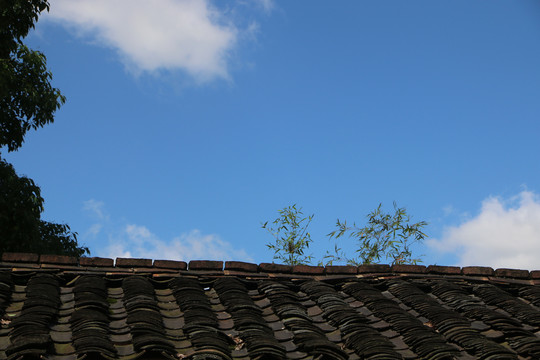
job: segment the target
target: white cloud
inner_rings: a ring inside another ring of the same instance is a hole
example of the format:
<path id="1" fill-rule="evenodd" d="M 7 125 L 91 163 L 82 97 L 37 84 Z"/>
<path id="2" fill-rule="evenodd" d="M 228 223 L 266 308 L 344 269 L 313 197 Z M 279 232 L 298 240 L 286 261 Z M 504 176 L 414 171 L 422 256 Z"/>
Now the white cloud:
<path id="1" fill-rule="evenodd" d="M 121 234 L 110 237 L 110 245 L 106 250 L 105 256 L 113 258 L 120 257 L 126 257 L 160 259 L 181 260 L 187 261 L 196 259 L 209 260 L 235 260 L 254 261 L 243 249 L 236 249 L 229 243 L 221 239 L 218 235 L 212 234 L 203 235 L 199 230 L 192 230 L 168 241 L 161 239 L 144 226 L 130 224 L 125 226 Z"/>
<path id="2" fill-rule="evenodd" d="M 94 223 L 96 224 L 91 225 L 89 229 L 85 232 L 84 236 L 86 237 L 95 238 L 101 231 L 103 227 L 103 225 L 99 223 Z"/>
<path id="3" fill-rule="evenodd" d="M 94 199 L 86 200 L 83 204 L 83 210 L 90 212 L 93 216 L 99 220 L 108 220 L 108 216 L 104 211 L 104 203 L 100 201 L 98 201 Z"/>
<path id="4" fill-rule="evenodd" d="M 442 208 L 443 212 L 443 213 L 445 217 L 451 215 L 455 210 L 452 205 L 448 205 Z"/>
<path id="5" fill-rule="evenodd" d="M 529 191 L 522 191 L 519 195 L 507 200 L 496 197 L 490 197 L 483 201 L 480 213 L 476 216 L 467 220 L 460 225 L 450 227 L 445 230 L 441 239 L 429 240 L 427 244 L 439 251 L 455 253 L 458 257 L 460 266 L 479 265 L 490 266 L 494 268 L 506 267 L 528 269 L 540 269 L 540 198 L 535 194 Z"/>
<path id="6" fill-rule="evenodd" d="M 122 221 L 120 225 L 111 219 L 105 208 L 104 202 L 91 199 L 83 203 L 83 210 L 87 211 L 93 218 L 97 218 L 97 222 L 91 225 L 82 235 L 82 241 L 96 244 L 97 248 L 90 246 L 93 256 L 101 256 L 113 258 L 123 257 L 177 260 L 237 260 L 253 262 L 253 258 L 248 255 L 245 250 L 236 248 L 230 243 L 222 239 L 217 234 L 203 234 L 200 230 L 194 229 L 170 240 L 164 240 L 150 231 L 147 227 L 133 224 L 127 224 Z M 103 243 L 104 238 L 108 238 L 108 243 Z"/>
<path id="7" fill-rule="evenodd" d="M 267 13 L 271 12 L 274 8 L 275 5 L 273 0 L 259 0 L 259 3 Z"/>
<path id="8" fill-rule="evenodd" d="M 49 14 L 44 14 L 44 18 L 60 23 L 80 36 L 88 36 L 96 43 L 115 49 L 128 69 L 135 73 L 182 69 L 199 82 L 208 81 L 217 78 L 228 78 L 228 58 L 238 39 L 240 30 L 207 0 L 54 0 Z M 268 10 L 272 3 L 268 1 L 263 1 L 263 7 Z"/>

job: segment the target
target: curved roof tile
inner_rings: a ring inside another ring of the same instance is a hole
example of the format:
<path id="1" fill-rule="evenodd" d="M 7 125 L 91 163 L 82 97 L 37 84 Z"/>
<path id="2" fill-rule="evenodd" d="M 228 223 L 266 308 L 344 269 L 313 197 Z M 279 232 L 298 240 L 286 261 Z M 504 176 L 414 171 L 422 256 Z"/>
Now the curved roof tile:
<path id="1" fill-rule="evenodd" d="M 278 264 L 253 264 L 241 262 L 195 261 L 185 262 L 168 260 L 83 258 L 79 259 L 60 256 L 4 253 L 0 262 L 0 360 L 18 360 L 24 357 L 45 357 L 52 360 L 74 360 L 88 356 L 112 360 L 157 359 L 227 360 L 270 359 L 487 359 L 540 359 L 540 280 L 537 271 L 475 267 L 369 265 L 358 267 L 287 266 Z"/>

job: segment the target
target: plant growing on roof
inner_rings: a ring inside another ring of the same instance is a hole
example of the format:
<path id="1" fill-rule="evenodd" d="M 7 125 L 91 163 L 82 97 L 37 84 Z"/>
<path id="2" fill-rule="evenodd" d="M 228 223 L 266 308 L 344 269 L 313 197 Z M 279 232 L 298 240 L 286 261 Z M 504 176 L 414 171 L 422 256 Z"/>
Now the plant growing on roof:
<path id="1" fill-rule="evenodd" d="M 355 222 L 351 227 L 344 221 L 337 220 L 336 225 L 337 229 L 328 234 L 328 237 L 337 239 L 347 234 L 358 241 L 357 257 L 350 258 L 335 244 L 334 254 L 329 253 L 324 257 L 330 265 L 335 261 L 344 261 L 352 265 L 377 263 L 383 260 L 396 264 L 417 264 L 422 259 L 413 257 L 411 246 L 416 243 L 421 243 L 427 236 L 422 230 L 428 223 L 424 221 L 413 223 L 405 208 L 400 208 L 394 201 L 394 214 L 383 213 L 381 204 L 373 211 L 367 215 L 367 224 L 363 227 L 358 227 Z"/>
<path id="2" fill-rule="evenodd" d="M 274 251 L 274 259 L 280 260 L 289 265 L 295 265 L 308 263 L 312 260 L 312 255 L 305 255 L 305 251 L 309 248 L 310 243 L 312 242 L 310 233 L 307 230 L 314 216 L 313 214 L 309 216 L 304 216 L 301 208 L 297 208 L 295 203 L 294 205 L 286 207 L 278 211 L 279 217 L 272 221 L 270 225 L 268 221 L 262 224 L 262 228 L 265 229 L 274 237 L 275 241 L 267 244 L 268 248 Z"/>

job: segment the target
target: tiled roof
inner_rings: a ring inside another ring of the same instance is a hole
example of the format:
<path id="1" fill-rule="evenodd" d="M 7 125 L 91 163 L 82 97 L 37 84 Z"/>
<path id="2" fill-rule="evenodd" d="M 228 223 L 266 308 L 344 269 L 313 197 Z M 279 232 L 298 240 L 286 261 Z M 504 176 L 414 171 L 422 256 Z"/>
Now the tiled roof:
<path id="1" fill-rule="evenodd" d="M 479 267 L 460 267 L 400 265 L 333 266 L 321 267 L 210 261 L 179 262 L 167 260 L 80 258 L 44 255 L 4 253 L 0 262 L 0 359 L 44 358 L 57 360 L 96 359 L 191 359 L 195 360 L 276 359 L 540 359 L 540 272 L 533 271 Z"/>

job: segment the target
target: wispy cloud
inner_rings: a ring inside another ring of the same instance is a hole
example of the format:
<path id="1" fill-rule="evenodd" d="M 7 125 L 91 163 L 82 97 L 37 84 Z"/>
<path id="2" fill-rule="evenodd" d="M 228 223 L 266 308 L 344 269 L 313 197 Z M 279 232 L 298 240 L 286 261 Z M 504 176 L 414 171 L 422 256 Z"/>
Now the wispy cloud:
<path id="1" fill-rule="evenodd" d="M 100 201 L 94 199 L 90 199 L 83 203 L 83 210 L 95 221 L 82 235 L 82 240 L 88 241 L 90 240 L 94 240 L 102 230 L 105 223 L 109 222 L 109 216 L 106 212 L 104 208 L 104 203 Z"/>
<path id="2" fill-rule="evenodd" d="M 256 1 L 260 4 L 265 11 L 265 12 L 269 13 L 274 9 L 275 5 L 273 0 L 260 0 Z"/>
<path id="3" fill-rule="evenodd" d="M 104 202 L 92 199 L 84 202 L 83 209 L 96 221 L 84 232 L 81 240 L 86 243 L 96 242 L 99 234 L 101 239 L 107 239 L 105 244 L 103 244 L 96 249 L 91 249 L 93 255 L 113 258 L 120 257 L 148 258 L 155 259 L 182 260 L 186 261 L 198 259 L 209 260 L 239 260 L 253 262 L 253 258 L 243 249 L 236 248 L 230 243 L 224 240 L 218 234 L 205 234 L 197 229 L 190 230 L 168 240 L 163 239 L 143 225 L 129 224 L 123 222 L 119 224 L 111 220 L 111 216 L 107 213 Z"/>
<path id="4" fill-rule="evenodd" d="M 209 0 L 157 0 L 153 1 L 137 0 L 56 0 L 51 5 L 50 14 L 43 17 L 66 26 L 77 35 L 88 37 L 95 43 L 115 49 L 128 69 L 135 73 L 147 72 L 151 73 L 162 70 L 183 70 L 200 82 L 229 77 L 228 64 L 229 55 L 236 45 L 242 31 L 216 7 L 212 6 Z M 268 11 L 272 5 L 272 1 L 262 1 L 263 8 Z"/>
<path id="5" fill-rule="evenodd" d="M 94 217 L 99 220 L 108 220 L 108 216 L 104 211 L 104 204 L 102 201 L 98 201 L 94 199 L 86 200 L 83 204 L 83 210 L 84 210 L 90 213 Z"/>
<path id="6" fill-rule="evenodd" d="M 474 265 L 490 266 L 495 268 L 504 267 L 535 269 L 540 267 L 538 259 L 540 255 L 540 199 L 538 195 L 529 191 L 523 191 L 516 196 L 509 199 L 503 199 L 499 197 L 490 197 L 484 200 L 479 214 L 465 221 L 458 226 L 446 228 L 441 239 L 434 239 L 427 242 L 428 245 L 441 252 L 454 253 L 459 259 L 459 265 L 463 266 Z"/>
<path id="7" fill-rule="evenodd" d="M 187 261 L 195 259 L 216 260 L 233 260 L 254 261 L 243 249 L 236 249 L 229 243 L 225 241 L 215 234 L 204 234 L 200 231 L 195 229 L 183 234 L 168 241 L 161 239 L 144 226 L 130 224 L 125 226 L 122 233 L 111 236 L 105 256 L 114 258 L 117 257 L 127 257 L 160 259 L 183 260 Z"/>
<path id="8" fill-rule="evenodd" d="M 452 214 L 455 210 L 452 205 L 448 205 L 442 208 L 444 216 L 446 217 Z"/>
<path id="9" fill-rule="evenodd" d="M 91 225 L 84 234 L 85 237 L 88 238 L 95 238 L 101 231 L 103 227 L 103 225 L 99 223 L 98 223 Z"/>

